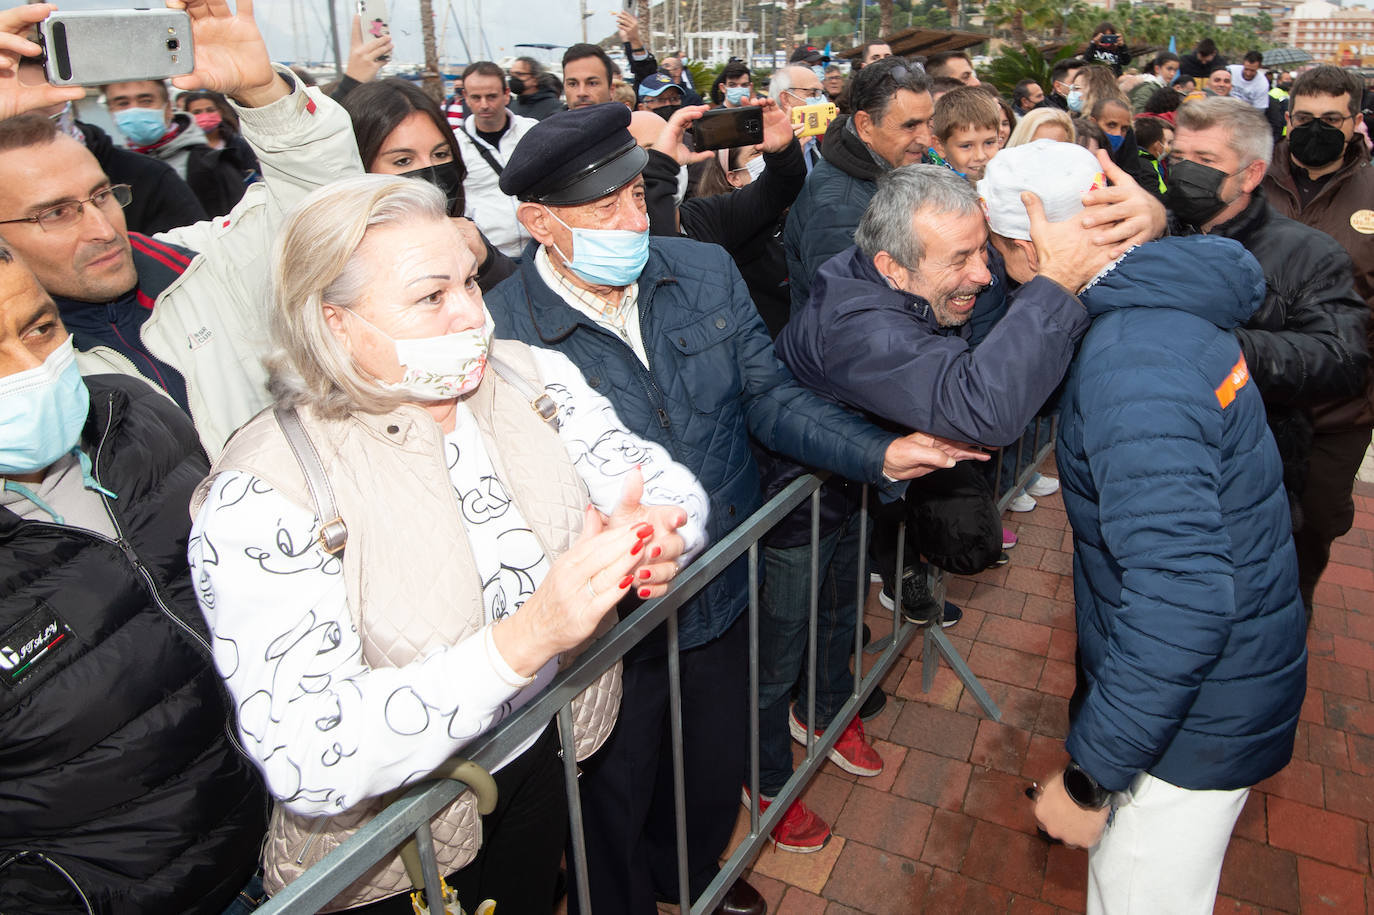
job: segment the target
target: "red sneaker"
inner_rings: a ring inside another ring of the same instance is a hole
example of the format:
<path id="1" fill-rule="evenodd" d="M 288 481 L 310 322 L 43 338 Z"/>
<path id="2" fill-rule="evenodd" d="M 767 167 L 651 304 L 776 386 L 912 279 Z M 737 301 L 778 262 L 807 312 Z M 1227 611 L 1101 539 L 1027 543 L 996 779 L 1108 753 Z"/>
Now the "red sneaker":
<path id="1" fill-rule="evenodd" d="M 827 844 L 831 836 L 829 825 L 799 799 L 793 802 L 770 835 L 777 849 L 803 854 L 819 851 Z M 760 797 L 760 813 L 767 810 L 773 801 Z M 749 807 L 749 791 L 745 787 L 742 791 L 742 803 Z"/>
<path id="2" fill-rule="evenodd" d="M 828 755 L 829 759 L 845 771 L 861 776 L 875 776 L 883 772 L 884 764 L 882 758 L 866 739 L 861 719 L 856 716 L 849 723 Z M 804 745 L 807 741 L 806 725 L 797 718 L 796 711 L 794 707 L 789 716 L 790 731 L 794 739 Z M 824 732 L 818 731 L 817 736 Z"/>

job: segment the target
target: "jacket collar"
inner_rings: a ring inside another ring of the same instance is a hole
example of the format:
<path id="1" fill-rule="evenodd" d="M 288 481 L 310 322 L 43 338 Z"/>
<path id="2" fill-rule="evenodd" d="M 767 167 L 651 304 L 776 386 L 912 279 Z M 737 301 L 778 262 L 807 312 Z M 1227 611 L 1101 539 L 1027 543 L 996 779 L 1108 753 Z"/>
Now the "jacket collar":
<path id="1" fill-rule="evenodd" d="M 843 116 L 835 119 L 827 130 L 821 148 L 822 157 L 844 173 L 856 179 L 874 181 L 879 175 L 891 170 L 891 166 L 879 159 L 861 139 L 852 124 L 852 116 Z"/>
<path id="2" fill-rule="evenodd" d="M 1344 150 L 1342 166 L 1329 177 L 1325 186 L 1318 192 L 1317 197 L 1330 193 L 1337 186 L 1345 181 L 1357 168 L 1370 166 L 1371 158 L 1360 134 L 1356 133 Z M 1275 145 L 1266 176 L 1297 198 L 1296 184 L 1292 176 L 1292 170 L 1294 166 L 1286 138 Z"/>
<path id="3" fill-rule="evenodd" d="M 557 292 L 549 287 L 540 276 L 535 264 L 535 257 L 540 243 L 533 240 L 526 247 L 517 275 L 535 331 L 545 344 L 554 345 L 565 339 L 580 325 L 600 330 L 590 319 L 567 304 Z M 648 260 L 638 279 L 642 320 L 644 307 L 656 286 L 677 283 L 677 279 L 651 238 Z"/>
<path id="4" fill-rule="evenodd" d="M 1241 213 L 1224 223 L 1213 227 L 1208 233 L 1237 240 L 1248 247 L 1248 240 L 1270 220 L 1272 211 L 1259 187 L 1251 193 L 1251 201 Z"/>

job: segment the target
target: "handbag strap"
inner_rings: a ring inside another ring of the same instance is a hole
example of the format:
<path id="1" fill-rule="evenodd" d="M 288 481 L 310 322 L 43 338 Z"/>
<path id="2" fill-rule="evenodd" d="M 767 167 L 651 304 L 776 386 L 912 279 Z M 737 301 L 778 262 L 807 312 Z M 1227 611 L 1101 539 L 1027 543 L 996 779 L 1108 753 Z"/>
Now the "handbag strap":
<path id="1" fill-rule="evenodd" d="M 473 143 L 479 153 L 499 178 L 503 173 L 503 167 L 488 148 L 480 139 L 476 139 Z"/>
<path id="2" fill-rule="evenodd" d="M 488 362 L 501 378 L 511 386 L 530 403 L 531 409 L 547 423 L 557 429 L 558 425 L 557 418 L 559 410 L 558 404 L 546 391 L 536 388 L 512 366 L 493 353 L 489 353 Z"/>
<path id="3" fill-rule="evenodd" d="M 286 409 L 275 408 L 274 415 L 303 473 L 317 515 L 322 521 L 317 540 L 327 554 L 336 556 L 341 554 L 347 542 L 347 527 L 337 510 L 334 496 L 322 461 L 295 408 Z"/>

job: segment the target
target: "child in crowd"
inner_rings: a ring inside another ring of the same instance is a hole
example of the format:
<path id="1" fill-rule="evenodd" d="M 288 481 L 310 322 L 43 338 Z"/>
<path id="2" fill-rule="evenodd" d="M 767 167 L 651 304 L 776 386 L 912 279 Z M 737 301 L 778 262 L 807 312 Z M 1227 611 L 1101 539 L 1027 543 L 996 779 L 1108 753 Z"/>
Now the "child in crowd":
<path id="1" fill-rule="evenodd" d="M 1173 130 L 1170 124 L 1162 118 L 1151 116 L 1139 116 L 1134 123 L 1139 156 L 1158 175 L 1158 189 L 1161 194 L 1165 193 L 1167 188 L 1167 158 L 1172 145 Z"/>
<path id="2" fill-rule="evenodd" d="M 961 87 L 944 94 L 935 104 L 931 125 L 935 141 L 929 152 L 932 162 L 949 168 L 962 177 L 974 182 L 982 179 L 987 164 L 1000 148 L 999 131 L 1002 113 L 997 103 L 985 92 L 976 87 Z"/>

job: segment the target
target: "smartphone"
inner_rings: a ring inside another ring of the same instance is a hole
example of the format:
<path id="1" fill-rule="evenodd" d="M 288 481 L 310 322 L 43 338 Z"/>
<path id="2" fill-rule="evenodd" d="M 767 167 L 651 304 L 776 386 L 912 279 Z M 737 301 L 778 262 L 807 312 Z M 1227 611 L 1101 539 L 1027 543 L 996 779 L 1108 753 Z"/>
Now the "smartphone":
<path id="1" fill-rule="evenodd" d="M 358 0 L 358 12 L 360 17 L 364 41 L 390 35 L 388 11 L 385 0 Z M 380 62 L 384 63 L 390 60 L 390 55 L 384 55 L 377 58 Z"/>
<path id="2" fill-rule="evenodd" d="M 54 86 L 91 86 L 140 80 L 160 79 L 190 73 L 194 68 L 194 52 L 189 15 L 183 10 L 144 10 L 128 9 L 78 12 L 55 11 L 39 24 L 37 41 L 44 48 L 43 63 L 48 81 Z"/>
<path id="3" fill-rule="evenodd" d="M 692 124 L 693 148 L 697 151 L 703 151 L 744 146 L 757 145 L 763 141 L 763 114 L 760 108 L 751 106 L 735 109 L 715 109 L 707 112 Z"/>
<path id="4" fill-rule="evenodd" d="M 791 122 L 794 126 L 799 124 L 804 125 L 799 137 L 806 137 L 823 135 L 837 115 L 837 107 L 832 103 L 827 102 L 791 108 Z"/>

